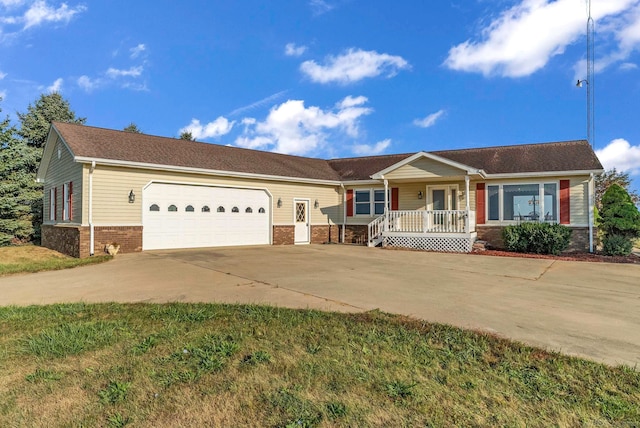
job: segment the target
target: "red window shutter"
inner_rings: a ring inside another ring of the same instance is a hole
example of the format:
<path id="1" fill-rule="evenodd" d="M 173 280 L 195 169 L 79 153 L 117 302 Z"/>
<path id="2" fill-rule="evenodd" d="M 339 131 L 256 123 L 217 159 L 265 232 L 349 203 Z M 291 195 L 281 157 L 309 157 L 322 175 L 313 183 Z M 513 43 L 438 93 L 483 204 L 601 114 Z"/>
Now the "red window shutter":
<path id="1" fill-rule="evenodd" d="M 68 204 L 69 210 L 69 216 L 68 214 L 69 221 L 72 221 L 73 217 L 73 184 L 70 180 L 69 185 L 69 192 L 68 190 L 69 195 L 68 196 L 69 200 Z"/>
<path id="2" fill-rule="evenodd" d="M 570 224 L 570 180 L 560 180 L 560 224 Z"/>
<path id="3" fill-rule="evenodd" d="M 346 199 L 347 207 L 346 205 L 347 215 L 348 217 L 353 216 L 353 189 L 349 189 L 346 193 Z"/>
<path id="4" fill-rule="evenodd" d="M 392 188 L 391 191 L 391 210 L 398 210 L 399 208 L 399 188 Z"/>
<path id="5" fill-rule="evenodd" d="M 55 187 L 54 196 L 54 221 L 57 221 L 57 211 L 58 193 L 58 189 L 59 188 Z"/>
<path id="6" fill-rule="evenodd" d="M 477 183 L 476 194 L 476 224 L 485 224 L 486 220 L 485 199 L 485 183 Z"/>

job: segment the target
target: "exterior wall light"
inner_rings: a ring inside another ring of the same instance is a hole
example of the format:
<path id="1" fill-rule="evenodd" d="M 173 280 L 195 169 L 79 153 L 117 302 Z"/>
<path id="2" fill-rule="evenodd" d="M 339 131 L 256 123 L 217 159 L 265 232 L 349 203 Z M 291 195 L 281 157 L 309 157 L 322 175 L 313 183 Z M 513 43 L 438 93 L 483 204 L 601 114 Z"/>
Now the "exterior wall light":
<path id="1" fill-rule="evenodd" d="M 280 198 L 278 198 L 277 203 L 277 207 L 280 208 L 282 207 L 282 199 Z"/>
<path id="2" fill-rule="evenodd" d="M 134 203 L 136 198 L 135 194 L 133 190 L 130 190 L 128 197 L 128 202 L 130 203 Z"/>
<path id="3" fill-rule="evenodd" d="M 314 208 L 317 209 L 319 208 L 319 202 L 317 198 L 314 203 Z"/>
<path id="4" fill-rule="evenodd" d="M 424 192 L 420 191 L 418 193 L 418 199 L 423 199 L 423 193 Z"/>

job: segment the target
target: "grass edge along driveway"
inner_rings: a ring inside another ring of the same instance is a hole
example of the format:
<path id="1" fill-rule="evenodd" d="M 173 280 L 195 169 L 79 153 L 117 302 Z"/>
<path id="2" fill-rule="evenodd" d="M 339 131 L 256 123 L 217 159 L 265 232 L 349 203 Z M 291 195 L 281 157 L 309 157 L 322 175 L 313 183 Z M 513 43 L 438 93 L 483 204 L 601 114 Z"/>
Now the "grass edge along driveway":
<path id="1" fill-rule="evenodd" d="M 614 367 L 546 351 L 492 336 L 375 311 L 346 314 L 251 305 L 193 304 L 72 304 L 0 308 L 0 426 L 57 426 L 74 425 L 93 426 L 205 426 L 425 426 L 513 425 L 518 426 L 634 426 L 640 424 L 640 373 L 627 366 Z"/>

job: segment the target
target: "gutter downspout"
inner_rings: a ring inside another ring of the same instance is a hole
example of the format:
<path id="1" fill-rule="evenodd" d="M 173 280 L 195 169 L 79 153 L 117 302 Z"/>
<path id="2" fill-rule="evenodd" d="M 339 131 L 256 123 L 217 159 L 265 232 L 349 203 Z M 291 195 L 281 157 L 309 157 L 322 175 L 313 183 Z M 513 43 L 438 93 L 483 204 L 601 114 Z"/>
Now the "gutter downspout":
<path id="1" fill-rule="evenodd" d="M 592 253 L 594 252 L 593 234 L 594 220 L 593 215 L 594 217 L 594 203 L 593 199 L 594 193 L 593 189 L 592 189 L 594 181 L 594 175 L 592 172 L 590 175 L 587 192 L 588 192 L 588 213 L 589 235 L 589 252 Z"/>
<path id="2" fill-rule="evenodd" d="M 341 234 L 341 243 L 343 244 L 345 243 L 346 231 L 345 232 L 346 226 L 347 209 L 346 190 L 343 183 L 341 183 L 340 186 L 342 188 L 343 200 L 343 218 Z"/>
<path id="3" fill-rule="evenodd" d="M 93 173 L 96 167 L 96 162 L 92 160 L 89 172 L 89 193 L 88 200 L 89 198 L 88 205 L 88 218 L 90 230 L 90 256 L 94 256 L 94 236 L 93 213 Z"/>

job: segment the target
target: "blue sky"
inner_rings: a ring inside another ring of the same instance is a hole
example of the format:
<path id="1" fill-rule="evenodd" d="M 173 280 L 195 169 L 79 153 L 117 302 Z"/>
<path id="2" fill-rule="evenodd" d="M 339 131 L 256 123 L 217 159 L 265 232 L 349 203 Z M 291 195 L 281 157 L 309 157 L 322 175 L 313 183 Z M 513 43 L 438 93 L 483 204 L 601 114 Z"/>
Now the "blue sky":
<path id="1" fill-rule="evenodd" d="M 120 1 L 0 0 L 0 107 L 13 118 L 44 91 L 60 91 L 78 115 L 86 117 L 88 125 L 121 129 L 133 121 L 144 133 L 174 137 L 187 128 L 201 141 L 324 158 L 581 139 L 586 138 L 586 89 L 575 87 L 576 79 L 586 79 L 586 0 L 509 0 L 399 1 L 357 0 Z M 593 0 L 592 11 L 596 26 L 595 101 L 595 147 L 605 166 L 629 171 L 640 188 L 640 0 Z"/>

